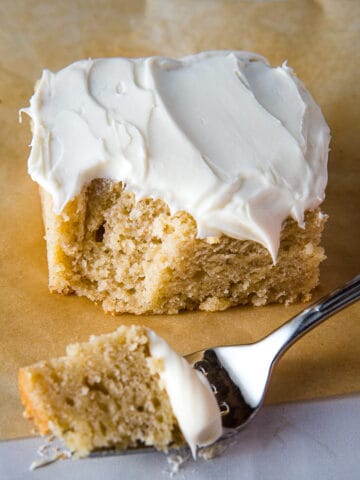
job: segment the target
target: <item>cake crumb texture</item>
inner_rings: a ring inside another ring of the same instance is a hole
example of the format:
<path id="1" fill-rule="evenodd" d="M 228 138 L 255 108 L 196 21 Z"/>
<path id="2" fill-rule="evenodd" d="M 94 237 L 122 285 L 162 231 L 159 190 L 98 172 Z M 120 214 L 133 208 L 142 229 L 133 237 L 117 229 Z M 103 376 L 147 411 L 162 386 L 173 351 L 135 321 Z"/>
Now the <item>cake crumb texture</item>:
<path id="1" fill-rule="evenodd" d="M 161 199 L 146 198 L 136 201 L 133 193 L 123 188 L 122 182 L 115 182 L 105 179 L 96 179 L 84 188 L 81 193 L 66 205 L 61 214 L 53 214 L 51 196 L 41 189 L 44 220 L 46 229 L 49 272 L 49 287 L 51 291 L 65 294 L 74 293 L 87 297 L 100 304 L 107 313 L 176 313 L 182 310 L 200 309 L 210 311 L 223 310 L 232 306 L 250 304 L 258 306 L 275 302 L 288 304 L 297 301 L 308 301 L 311 297 L 311 291 L 319 282 L 319 263 L 325 258 L 323 249 L 319 244 L 326 217 L 318 209 L 305 212 L 305 228 L 301 228 L 293 219 L 288 218 L 283 225 L 280 248 L 275 266 L 266 247 L 254 241 L 233 239 L 223 235 L 218 238 L 198 239 L 195 219 L 183 210 L 171 215 L 168 207 Z"/>
<path id="2" fill-rule="evenodd" d="M 144 445 L 151 445 L 166 452 L 169 446 L 181 444 L 183 440 L 167 394 L 160 381 L 159 372 L 163 365 L 153 361 L 149 353 L 148 338 L 144 327 L 133 326 L 129 327 L 121 326 L 116 332 L 95 337 L 91 337 L 89 342 L 69 345 L 66 356 L 41 362 L 19 370 L 19 388 L 22 401 L 25 407 L 25 416 L 33 420 L 42 435 L 53 433 L 64 442 L 67 447 L 78 456 L 84 456 L 94 449 L 111 448 L 123 449 Z"/>

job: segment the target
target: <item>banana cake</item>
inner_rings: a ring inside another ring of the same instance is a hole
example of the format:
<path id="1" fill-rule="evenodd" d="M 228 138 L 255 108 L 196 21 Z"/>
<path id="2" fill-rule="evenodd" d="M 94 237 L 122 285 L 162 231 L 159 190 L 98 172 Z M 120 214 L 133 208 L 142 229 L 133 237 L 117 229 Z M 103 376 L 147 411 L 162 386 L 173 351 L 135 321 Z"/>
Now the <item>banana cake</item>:
<path id="1" fill-rule="evenodd" d="M 28 165 L 30 175 L 40 186 L 47 245 L 50 291 L 58 293 L 83 295 L 100 304 L 105 311 L 113 313 L 176 313 L 184 309 L 221 310 L 243 304 L 263 305 L 272 302 L 289 303 L 300 300 L 307 301 L 319 280 L 319 264 L 325 257 L 320 242 L 326 216 L 320 210 L 327 181 L 327 163 L 330 132 L 320 109 L 288 64 L 273 68 L 261 55 L 234 51 L 212 51 L 190 56 L 177 60 L 162 57 L 91 59 L 76 62 L 56 73 L 44 71 L 26 111 L 32 119 L 33 141 Z"/>

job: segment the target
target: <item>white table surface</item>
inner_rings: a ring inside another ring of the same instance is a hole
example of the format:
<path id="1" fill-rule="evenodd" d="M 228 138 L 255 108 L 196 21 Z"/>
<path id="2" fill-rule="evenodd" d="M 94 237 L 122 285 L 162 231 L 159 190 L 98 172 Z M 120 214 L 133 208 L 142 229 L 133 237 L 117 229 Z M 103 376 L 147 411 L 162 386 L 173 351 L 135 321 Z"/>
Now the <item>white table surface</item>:
<path id="1" fill-rule="evenodd" d="M 264 479 L 319 480 L 360 480 L 360 394 L 335 399 L 265 407 L 251 425 L 230 442 L 225 451 L 218 457 L 211 460 L 187 461 L 173 478 L 165 455 L 157 452 L 142 452 L 110 457 L 60 461 L 34 471 L 29 471 L 29 466 L 36 457 L 36 449 L 45 442 L 41 438 L 0 442 L 0 480 L 41 479 L 61 480 L 66 479 L 74 480 L 167 479 L 183 480 L 218 479 L 260 480 Z"/>

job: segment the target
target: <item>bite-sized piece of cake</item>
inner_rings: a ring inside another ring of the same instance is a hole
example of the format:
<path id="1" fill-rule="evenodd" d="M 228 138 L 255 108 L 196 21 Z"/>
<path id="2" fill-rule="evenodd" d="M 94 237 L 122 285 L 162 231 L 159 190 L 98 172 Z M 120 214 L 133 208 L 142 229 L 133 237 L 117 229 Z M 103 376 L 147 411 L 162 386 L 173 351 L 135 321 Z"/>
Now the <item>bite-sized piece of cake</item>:
<path id="1" fill-rule="evenodd" d="M 205 376 L 193 368 L 172 350 L 166 342 L 152 331 L 142 327 L 134 326 L 128 327 L 122 326 L 114 333 L 91 337 L 88 343 L 74 344 L 67 346 L 67 356 L 44 361 L 19 370 L 19 389 L 25 409 L 25 416 L 33 420 L 42 435 L 52 433 L 62 440 L 68 448 L 79 456 L 83 456 L 96 449 L 109 448 L 123 449 L 145 445 L 166 451 L 171 447 L 177 447 L 187 442 L 195 455 L 196 447 L 209 445 L 221 436 L 222 431 L 219 407 Z"/>
<path id="2" fill-rule="evenodd" d="M 249 303 L 260 305 L 273 302 L 291 303 L 297 300 L 309 300 L 311 291 L 318 283 L 320 262 L 325 258 L 319 243 L 326 216 L 319 209 L 326 185 L 329 130 L 320 110 L 309 93 L 286 64 L 273 69 L 262 56 L 248 53 L 220 51 L 203 53 L 178 60 L 155 57 L 140 59 L 114 58 L 76 62 L 55 74 L 44 71 L 26 112 L 31 116 L 34 135 L 28 173 L 40 184 L 46 232 L 50 290 L 87 296 L 102 305 L 106 312 L 175 313 L 184 309 L 222 310 L 230 306 Z"/>

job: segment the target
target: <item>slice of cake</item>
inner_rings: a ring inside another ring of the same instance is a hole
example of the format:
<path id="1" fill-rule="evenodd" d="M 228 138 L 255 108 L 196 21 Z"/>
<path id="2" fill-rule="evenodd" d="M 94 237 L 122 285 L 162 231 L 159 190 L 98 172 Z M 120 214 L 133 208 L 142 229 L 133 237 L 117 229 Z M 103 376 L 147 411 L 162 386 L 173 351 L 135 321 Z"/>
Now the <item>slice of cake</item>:
<path id="1" fill-rule="evenodd" d="M 91 337 L 88 343 L 68 345 L 66 356 L 41 362 L 19 370 L 19 387 L 22 401 L 25 407 L 25 416 L 32 419 L 42 435 L 52 433 L 62 440 L 67 447 L 78 456 L 85 456 L 92 450 L 106 448 L 124 449 L 144 445 L 163 450 L 181 445 L 186 441 L 195 455 L 197 446 L 205 446 L 214 442 L 222 433 L 220 411 L 213 393 L 204 375 L 194 369 L 171 349 L 167 343 L 152 331 L 142 327 L 134 326 L 128 327 L 122 326 L 114 333 Z"/>
<path id="2" fill-rule="evenodd" d="M 320 110 L 309 93 L 286 64 L 273 69 L 262 56 L 244 52 L 204 52 L 178 60 L 156 57 L 137 59 L 113 58 L 77 62 L 56 73 L 44 71 L 26 112 L 32 117 L 33 139 L 28 172 L 40 186 L 46 232 L 50 291 L 83 295 L 101 304 L 107 312 L 156 313 L 175 313 L 184 309 L 222 310 L 230 306 L 249 303 L 259 305 L 274 302 L 286 303 L 310 299 L 310 292 L 318 284 L 320 263 L 325 257 L 319 242 L 326 217 L 319 209 L 326 185 L 329 130 Z"/>

